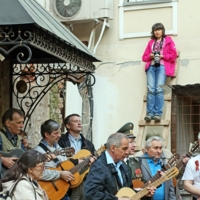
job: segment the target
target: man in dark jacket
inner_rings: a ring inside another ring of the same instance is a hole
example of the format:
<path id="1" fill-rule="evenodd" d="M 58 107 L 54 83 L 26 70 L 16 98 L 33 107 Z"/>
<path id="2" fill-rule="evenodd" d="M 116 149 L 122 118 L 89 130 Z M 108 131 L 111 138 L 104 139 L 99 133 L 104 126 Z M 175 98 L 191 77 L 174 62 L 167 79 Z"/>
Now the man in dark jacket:
<path id="1" fill-rule="evenodd" d="M 67 132 L 63 135 L 61 137 L 58 142 L 59 146 L 63 148 L 68 147 L 72 147 L 75 149 L 75 153 L 79 152 L 81 149 L 85 149 L 90 151 L 93 155 L 95 151 L 95 148 L 93 144 L 89 140 L 85 139 L 83 135 L 81 133 L 82 128 L 81 119 L 79 115 L 77 114 L 72 114 L 68 116 L 67 116 L 64 121 L 64 124 L 67 130 Z M 82 200 L 84 199 L 84 195 L 83 190 L 84 180 L 79 186 L 71 190 L 70 200 Z"/>
<path id="2" fill-rule="evenodd" d="M 101 155 L 93 165 L 92 165 L 84 185 L 84 192 L 85 200 L 129 200 L 130 198 L 119 197 L 115 196 L 119 189 L 123 187 L 132 187 L 131 177 L 128 169 L 126 165 L 122 162 L 124 158 L 128 156 L 129 142 L 127 136 L 121 133 L 115 133 L 110 135 L 108 139 L 106 144 L 107 150 L 103 153 Z M 155 193 L 155 188 L 148 188 L 149 192 L 147 196 L 151 196 Z"/>
<path id="3" fill-rule="evenodd" d="M 67 116 L 64 121 L 64 124 L 67 130 L 67 132 L 63 135 L 61 137 L 58 142 L 59 144 L 62 148 L 66 147 L 70 147 L 70 146 L 74 147 L 76 154 L 79 150 L 83 149 L 86 149 L 90 151 L 93 155 L 95 151 L 95 148 L 93 144 L 89 140 L 85 139 L 83 135 L 81 133 L 82 128 L 81 119 L 79 115 L 77 114 L 72 114 L 68 116 Z"/>

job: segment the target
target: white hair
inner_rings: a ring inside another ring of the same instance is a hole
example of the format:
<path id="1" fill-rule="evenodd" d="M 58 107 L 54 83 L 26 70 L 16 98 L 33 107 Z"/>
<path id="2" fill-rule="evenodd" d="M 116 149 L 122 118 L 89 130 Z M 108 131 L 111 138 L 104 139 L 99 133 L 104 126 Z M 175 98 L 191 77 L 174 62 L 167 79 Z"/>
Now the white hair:
<path id="1" fill-rule="evenodd" d="M 163 148 L 164 144 L 164 142 L 163 138 L 157 136 L 153 136 L 149 138 L 145 143 L 145 148 L 149 149 L 147 148 L 151 147 L 152 143 L 152 141 L 155 141 L 153 140 L 161 142 Z"/>

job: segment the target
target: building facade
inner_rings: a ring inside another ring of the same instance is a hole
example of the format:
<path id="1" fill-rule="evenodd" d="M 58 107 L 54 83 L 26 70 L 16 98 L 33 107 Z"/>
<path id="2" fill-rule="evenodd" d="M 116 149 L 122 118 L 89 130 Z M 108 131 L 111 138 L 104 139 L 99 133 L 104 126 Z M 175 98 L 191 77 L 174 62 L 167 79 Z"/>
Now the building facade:
<path id="1" fill-rule="evenodd" d="M 175 87 L 164 86 L 165 94 L 172 95 L 171 108 L 164 106 L 164 114 L 170 108 L 170 127 L 166 146 L 174 152 L 179 151 L 183 153 L 188 150 L 190 141 L 191 143 L 196 139 L 200 128 L 199 123 L 199 115 L 198 111 L 199 107 L 198 101 L 199 91 L 199 47 L 200 49 L 199 40 L 200 40 L 199 33 L 199 17 L 198 13 L 197 0 L 190 1 L 162 0 L 125 0 L 101 1 L 106 4 L 99 10 L 107 9 L 107 14 L 102 15 L 93 5 L 95 1 L 82 1 L 80 8 L 73 17 L 66 17 L 65 13 L 62 18 L 51 1 L 44 0 L 43 4 L 50 13 L 59 19 L 82 41 L 94 52 L 102 62 L 96 64 L 96 73 L 95 71 L 96 82 L 93 88 L 94 99 L 94 105 L 93 142 L 97 147 L 104 143 L 108 135 L 118 130 L 124 124 L 130 121 L 134 123 L 134 134 L 137 135 L 140 129 L 138 125 L 142 115 L 143 109 L 143 99 L 146 92 L 146 75 L 144 69 L 144 64 L 141 58 L 150 36 L 151 28 L 154 23 L 160 22 L 164 24 L 166 30 L 166 34 L 171 36 L 175 42 L 177 50 L 179 53 L 179 60 L 177 66 L 177 76 L 171 80 L 167 83 Z M 147 126 L 144 135 L 151 129 L 158 131 L 163 132 L 163 127 Z M 179 117 L 186 117 L 181 121 L 174 113 L 174 109 L 185 109 L 183 113 L 179 112 Z M 93 15 L 83 17 L 84 11 L 93 12 Z M 181 139 L 182 145 L 184 149 L 178 147 L 177 138 Z M 68 106 L 73 110 L 78 106 L 68 102 Z M 179 106 L 172 102 L 177 102 L 176 97 L 180 100 L 182 107 Z M 144 141 L 143 135 L 142 142 L 138 145 L 143 145 Z M 172 120 L 173 113 L 176 120 Z M 181 90 L 178 90 L 178 86 L 181 86 Z M 188 91 L 193 92 L 188 95 Z M 66 3 L 65 7 L 69 6 Z"/>

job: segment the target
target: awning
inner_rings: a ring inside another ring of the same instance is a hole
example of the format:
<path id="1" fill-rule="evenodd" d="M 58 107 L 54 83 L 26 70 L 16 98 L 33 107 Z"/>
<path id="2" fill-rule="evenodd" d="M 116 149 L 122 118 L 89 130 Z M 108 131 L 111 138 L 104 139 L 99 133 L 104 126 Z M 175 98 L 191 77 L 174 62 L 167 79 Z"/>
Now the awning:
<path id="1" fill-rule="evenodd" d="M 0 46 L 9 45 L 12 47 L 17 44 L 26 44 L 31 48 L 32 52 L 32 59 L 47 59 L 54 58 L 54 62 L 58 62 L 58 60 L 71 63 L 79 67 L 86 68 L 90 71 L 94 71 L 94 65 L 89 65 L 93 62 L 99 61 L 99 59 L 75 36 L 60 22 L 44 9 L 37 1 L 33 0 L 0 0 L 0 33 L 5 33 L 4 27 L 7 26 L 9 27 L 18 34 L 21 33 L 21 34 L 30 33 L 30 39 L 26 34 L 25 40 L 22 34 L 20 40 L 13 41 L 12 37 L 8 38 L 8 40 L 0 39 Z M 15 56 L 13 52 L 12 51 L 11 56 Z M 40 38 L 41 42 L 37 40 Z M 6 54 L 5 52 L 2 53 Z M 1 54 L 1 48 L 0 51 Z"/>

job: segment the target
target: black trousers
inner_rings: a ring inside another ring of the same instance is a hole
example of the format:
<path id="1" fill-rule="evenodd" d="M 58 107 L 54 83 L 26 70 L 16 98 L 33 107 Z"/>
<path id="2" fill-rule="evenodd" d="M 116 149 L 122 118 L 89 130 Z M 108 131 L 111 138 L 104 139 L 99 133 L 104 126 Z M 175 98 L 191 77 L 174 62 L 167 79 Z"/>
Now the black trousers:
<path id="1" fill-rule="evenodd" d="M 197 200 L 197 198 L 193 197 L 193 200 Z"/>

